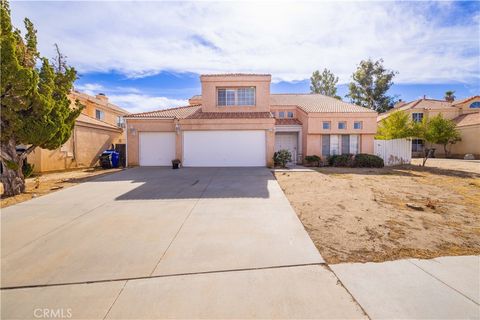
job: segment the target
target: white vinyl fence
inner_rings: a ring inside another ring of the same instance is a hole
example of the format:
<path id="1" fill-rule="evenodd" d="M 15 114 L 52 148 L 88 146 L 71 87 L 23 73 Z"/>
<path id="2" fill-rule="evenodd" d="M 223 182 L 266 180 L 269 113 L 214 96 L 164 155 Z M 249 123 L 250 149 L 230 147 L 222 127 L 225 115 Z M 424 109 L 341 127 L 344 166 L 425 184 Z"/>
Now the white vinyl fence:
<path id="1" fill-rule="evenodd" d="M 412 147 L 412 143 L 411 139 L 395 139 L 391 140 L 374 140 L 374 151 L 375 155 L 381 157 L 384 161 L 385 166 L 391 166 L 405 164 L 409 164 L 411 161 Z"/>

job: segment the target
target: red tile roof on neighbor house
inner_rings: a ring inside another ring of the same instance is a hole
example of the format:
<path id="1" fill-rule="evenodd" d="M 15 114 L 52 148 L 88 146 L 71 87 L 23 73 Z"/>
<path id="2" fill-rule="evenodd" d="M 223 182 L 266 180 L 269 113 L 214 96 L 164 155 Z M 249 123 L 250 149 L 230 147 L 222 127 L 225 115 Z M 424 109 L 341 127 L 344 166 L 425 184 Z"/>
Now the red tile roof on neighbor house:
<path id="1" fill-rule="evenodd" d="M 275 125 L 302 125 L 302 122 L 300 120 L 296 119 L 275 119 Z"/>
<path id="2" fill-rule="evenodd" d="M 474 113 L 464 114 L 457 117 L 452 120 L 457 124 L 457 127 L 461 127 L 475 125 L 480 125 L 480 112 L 476 112 Z"/>
<path id="3" fill-rule="evenodd" d="M 179 119 L 183 119 L 189 116 L 194 113 L 200 109 L 200 105 L 194 105 L 192 106 L 188 106 L 178 107 L 166 109 L 140 113 L 132 114 L 124 117 L 127 118 L 159 118 L 172 119 L 176 118 Z"/>
<path id="4" fill-rule="evenodd" d="M 389 116 L 392 113 L 398 111 L 404 111 L 409 110 L 414 108 L 419 109 L 438 110 L 442 110 L 451 108 L 455 108 L 452 103 L 444 100 L 430 99 L 418 99 L 399 106 L 389 110 L 387 112 L 380 114 L 377 118 L 377 122 L 382 120 Z"/>
<path id="5" fill-rule="evenodd" d="M 453 101 L 453 103 L 452 103 L 454 106 L 467 102 L 476 98 L 480 98 L 480 96 L 478 95 L 474 95 L 476 96 L 473 96 L 459 100 Z"/>
<path id="6" fill-rule="evenodd" d="M 270 118 L 274 118 L 270 112 L 203 112 L 200 110 L 198 110 L 190 115 L 185 119 L 253 119 Z"/>
<path id="7" fill-rule="evenodd" d="M 356 105 L 348 103 L 338 99 L 320 94 L 271 94 L 270 99 L 270 106 L 297 106 L 308 113 L 316 113 L 320 112 L 335 113 L 376 113 L 376 111 Z"/>

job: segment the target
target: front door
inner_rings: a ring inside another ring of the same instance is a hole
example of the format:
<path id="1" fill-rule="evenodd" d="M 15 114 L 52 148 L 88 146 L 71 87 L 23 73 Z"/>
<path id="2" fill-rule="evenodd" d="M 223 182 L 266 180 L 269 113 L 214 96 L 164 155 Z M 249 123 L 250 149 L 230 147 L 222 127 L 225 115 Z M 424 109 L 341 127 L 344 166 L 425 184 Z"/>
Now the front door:
<path id="1" fill-rule="evenodd" d="M 277 132 L 275 135 L 275 152 L 276 152 L 283 149 L 289 150 L 292 155 L 292 160 L 291 165 L 293 162 L 293 164 L 297 163 L 298 147 L 298 133 L 296 132 Z"/>

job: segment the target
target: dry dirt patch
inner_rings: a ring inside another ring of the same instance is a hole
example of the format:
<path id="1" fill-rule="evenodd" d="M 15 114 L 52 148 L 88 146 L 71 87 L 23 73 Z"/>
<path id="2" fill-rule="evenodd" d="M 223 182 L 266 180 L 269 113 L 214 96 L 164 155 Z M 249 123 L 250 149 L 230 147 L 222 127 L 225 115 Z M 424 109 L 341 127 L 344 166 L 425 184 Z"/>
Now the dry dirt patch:
<path id="1" fill-rule="evenodd" d="M 315 172 L 276 172 L 276 177 L 317 248 L 328 263 L 382 261 L 413 257 L 426 258 L 449 255 L 480 254 L 480 174 L 469 172 L 411 166 L 397 168 L 367 169 L 333 168 L 322 168 Z"/>
<path id="2" fill-rule="evenodd" d="M 122 170 L 123 169 L 112 169 L 90 168 L 82 169 L 71 171 L 56 172 L 50 173 L 46 173 L 29 178 L 26 179 L 26 192 L 19 195 L 11 197 L 2 197 L 0 201 L 0 207 L 3 208 L 43 195 L 75 185 L 97 176 L 115 172 Z"/>

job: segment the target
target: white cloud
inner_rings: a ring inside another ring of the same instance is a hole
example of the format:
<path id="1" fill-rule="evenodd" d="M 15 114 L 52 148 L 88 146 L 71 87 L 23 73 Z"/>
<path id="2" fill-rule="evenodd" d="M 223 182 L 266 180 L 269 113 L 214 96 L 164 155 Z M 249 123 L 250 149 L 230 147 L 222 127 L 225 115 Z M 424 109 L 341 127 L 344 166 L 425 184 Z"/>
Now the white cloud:
<path id="1" fill-rule="evenodd" d="M 119 106 L 133 113 L 147 111 L 164 109 L 168 108 L 188 105 L 188 100 L 176 99 L 172 99 L 165 97 L 142 94 L 140 92 L 137 88 L 127 87 L 117 87 L 109 88 L 97 83 L 87 83 L 82 85 L 78 85 L 74 88 L 81 92 L 94 96 L 101 92 L 107 95 L 110 102 Z"/>
<path id="2" fill-rule="evenodd" d="M 41 53 L 53 57 L 53 43 L 58 43 L 70 62 L 81 72 L 116 70 L 132 77 L 140 77 L 164 71 L 204 73 L 219 72 L 270 72 L 276 80 L 299 80 L 308 78 L 313 70 L 327 67 L 340 76 L 341 82 L 346 82 L 360 60 L 367 58 L 384 58 L 386 67 L 400 72 L 396 79 L 397 83 L 447 82 L 458 81 L 479 81 L 479 25 L 478 14 L 469 18 L 464 15 L 459 20 L 454 4 L 413 2 L 289 2 L 245 3 L 229 2 L 223 3 L 201 2 L 15 2 L 11 4 L 15 24 L 19 26 L 24 16 L 30 17 L 37 26 Z"/>
<path id="3" fill-rule="evenodd" d="M 110 101 L 115 104 L 133 113 L 140 112 L 163 109 L 169 108 L 173 107 L 184 106 L 188 105 L 188 100 L 172 99 L 165 97 L 161 97 L 130 93 L 131 94 L 118 94 L 108 95 Z"/>

